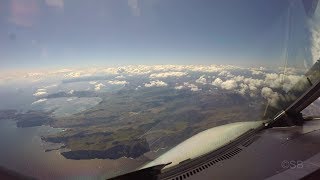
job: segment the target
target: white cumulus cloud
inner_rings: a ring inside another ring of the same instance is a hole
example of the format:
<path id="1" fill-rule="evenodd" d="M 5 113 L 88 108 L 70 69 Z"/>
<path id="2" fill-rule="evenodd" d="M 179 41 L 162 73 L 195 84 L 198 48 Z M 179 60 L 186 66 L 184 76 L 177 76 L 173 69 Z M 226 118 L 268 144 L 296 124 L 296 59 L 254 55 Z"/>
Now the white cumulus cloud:
<path id="1" fill-rule="evenodd" d="M 195 84 L 185 83 L 184 82 L 184 86 L 188 88 L 190 88 L 190 90 L 196 92 L 194 91 L 199 91 L 202 90 L 198 88 Z"/>
<path id="2" fill-rule="evenodd" d="M 263 97 L 268 100 L 268 101 L 270 105 L 275 107 L 277 106 L 277 102 L 280 97 L 278 93 L 273 91 L 271 88 L 267 87 L 263 87 L 261 91 L 261 93 L 262 97 Z"/>
<path id="3" fill-rule="evenodd" d="M 206 84 L 207 82 L 206 78 L 204 78 L 204 75 L 200 77 L 196 80 L 196 83 L 202 84 Z"/>
<path id="4" fill-rule="evenodd" d="M 117 79 L 125 79 L 125 76 L 121 75 L 114 77 Z"/>
<path id="5" fill-rule="evenodd" d="M 212 83 L 212 85 L 216 86 L 220 88 L 228 90 L 232 90 L 238 87 L 238 85 L 236 81 L 232 79 L 231 79 L 224 81 L 219 78 L 216 78 Z"/>
<path id="6" fill-rule="evenodd" d="M 101 90 L 101 88 L 105 87 L 105 85 L 101 83 L 97 84 L 95 84 L 95 86 L 94 90 L 97 91 Z"/>
<path id="7" fill-rule="evenodd" d="M 217 75 L 220 76 L 230 78 L 234 77 L 234 75 L 232 75 L 229 71 L 223 70 Z"/>
<path id="8" fill-rule="evenodd" d="M 113 81 L 108 81 L 109 84 L 118 85 L 124 85 L 129 83 L 127 81 L 123 81 L 115 80 Z"/>
<path id="9" fill-rule="evenodd" d="M 180 90 L 185 88 L 186 87 L 179 85 L 181 86 L 176 86 L 174 89 Z"/>
<path id="10" fill-rule="evenodd" d="M 82 72 L 71 72 L 67 74 L 65 74 L 66 79 L 67 78 L 75 78 L 83 76 Z"/>
<path id="11" fill-rule="evenodd" d="M 158 81 L 150 81 L 150 83 L 146 83 L 145 86 L 146 87 L 164 87 L 168 85 L 168 84 L 162 81 L 156 80 Z"/>
<path id="12" fill-rule="evenodd" d="M 239 86 L 239 88 L 240 88 L 237 92 L 242 95 L 245 95 L 249 88 L 248 85 L 247 85 L 243 83 L 242 82 Z"/>
<path id="13" fill-rule="evenodd" d="M 224 89 L 228 90 L 232 90 L 236 88 L 237 88 L 238 85 L 237 84 L 235 80 L 228 80 L 226 81 L 221 83 L 221 88 Z"/>
<path id="14" fill-rule="evenodd" d="M 252 69 L 251 71 L 252 75 L 259 75 L 264 73 L 261 71 L 257 71 L 259 70 Z"/>
<path id="15" fill-rule="evenodd" d="M 272 73 L 268 74 L 267 73 L 264 82 L 265 85 L 272 88 L 281 88 L 285 91 L 291 90 L 289 89 L 300 80 L 298 79 L 301 79 L 301 76 L 295 75 L 287 75 Z"/>
<path id="16" fill-rule="evenodd" d="M 176 77 L 179 77 L 187 75 L 187 73 L 185 72 L 164 72 L 162 73 L 154 73 L 150 75 L 151 80 L 152 79 L 161 78 Z"/>
<path id="17" fill-rule="evenodd" d="M 216 78 L 212 83 L 212 85 L 219 87 L 220 87 L 223 82 L 220 78 Z"/>

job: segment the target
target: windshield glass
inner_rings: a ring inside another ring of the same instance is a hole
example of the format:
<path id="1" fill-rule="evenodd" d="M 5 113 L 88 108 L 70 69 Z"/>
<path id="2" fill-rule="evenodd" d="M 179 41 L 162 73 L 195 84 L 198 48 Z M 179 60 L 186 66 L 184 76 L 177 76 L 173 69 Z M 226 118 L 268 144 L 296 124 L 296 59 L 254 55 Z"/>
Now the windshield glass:
<path id="1" fill-rule="evenodd" d="M 171 167 L 182 161 L 198 157 L 225 145 L 249 130 L 257 127 L 270 120 L 280 111 L 287 107 L 315 83 L 319 78 L 319 65 L 308 71 L 320 57 L 320 12 L 313 1 L 293 0 L 222 0 L 210 1 L 188 0 L 110 0 L 106 1 L 92 0 L 5 0 L 0 3 L 0 144 L 0 166 L 28 176 L 43 179 L 85 178 L 92 179 L 105 179 L 146 167 L 172 162 Z"/>

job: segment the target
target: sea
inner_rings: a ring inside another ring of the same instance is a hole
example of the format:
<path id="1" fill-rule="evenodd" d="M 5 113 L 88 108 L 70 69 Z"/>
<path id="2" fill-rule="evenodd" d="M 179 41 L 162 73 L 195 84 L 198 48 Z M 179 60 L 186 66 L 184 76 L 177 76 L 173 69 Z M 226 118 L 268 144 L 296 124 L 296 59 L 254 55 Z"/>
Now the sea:
<path id="1" fill-rule="evenodd" d="M 14 120 L 0 120 L 0 166 L 17 172 L 21 174 L 33 177 L 37 179 L 75 179 L 79 180 L 92 179 L 105 179 L 131 171 L 143 164 L 144 162 L 137 160 L 124 157 L 116 160 L 104 159 L 80 160 L 72 160 L 64 158 L 60 153 L 59 149 L 46 152 L 44 151 L 51 146 L 41 140 L 41 136 L 54 133 L 61 131 L 61 129 L 53 128 L 49 126 L 43 126 L 23 128 L 17 128 Z"/>

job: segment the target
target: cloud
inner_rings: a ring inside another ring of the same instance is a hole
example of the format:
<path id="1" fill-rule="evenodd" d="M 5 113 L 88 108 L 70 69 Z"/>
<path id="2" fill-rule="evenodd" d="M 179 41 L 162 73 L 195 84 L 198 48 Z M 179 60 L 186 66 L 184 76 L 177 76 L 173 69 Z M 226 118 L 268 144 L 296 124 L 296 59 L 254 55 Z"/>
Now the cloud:
<path id="1" fill-rule="evenodd" d="M 9 81 L 15 81 L 20 78 L 29 78 L 28 81 L 37 81 L 44 80 L 47 78 L 54 78 L 58 80 L 64 80 L 64 78 L 70 79 L 75 78 L 87 77 L 92 76 L 117 75 L 117 79 L 121 79 L 128 76 L 146 76 L 148 75 L 155 79 L 161 78 L 172 77 L 180 77 L 184 76 L 189 77 L 193 76 L 192 72 L 207 73 L 219 73 L 220 71 L 234 69 L 238 67 L 222 65 L 127 65 L 125 66 L 104 67 L 86 68 L 77 68 L 59 69 L 55 69 L 51 71 L 44 70 L 37 72 L 27 73 L 29 72 L 22 72 L 11 74 L 5 78 Z M 206 76 L 215 76 L 212 74 L 206 74 Z"/>
<path id="2" fill-rule="evenodd" d="M 262 97 L 263 97 L 268 100 L 269 104 L 272 106 L 276 107 L 277 105 L 277 101 L 278 101 L 280 97 L 278 93 L 273 91 L 271 88 L 267 87 L 263 87 L 261 90 L 261 93 Z"/>
<path id="3" fill-rule="evenodd" d="M 108 81 L 109 84 L 118 85 L 124 85 L 129 83 L 127 81 L 123 81 L 115 80 L 113 81 Z"/>
<path id="4" fill-rule="evenodd" d="M 57 85 L 59 84 L 50 84 L 52 85 L 44 86 L 45 89 L 49 89 L 55 87 L 59 86 Z"/>
<path id="5" fill-rule="evenodd" d="M 290 90 L 292 86 L 298 82 L 301 78 L 301 76 L 295 75 L 287 75 L 272 73 L 268 74 L 267 73 L 264 82 L 265 85 L 272 88 L 281 88 L 285 91 L 286 91 Z"/>
<path id="6" fill-rule="evenodd" d="M 46 89 L 40 88 L 42 89 L 38 89 L 33 95 L 34 96 L 43 96 L 48 95 L 48 92 L 47 94 Z"/>
<path id="7" fill-rule="evenodd" d="M 241 83 L 239 86 L 240 89 L 236 91 L 240 94 L 243 95 L 245 95 L 249 88 L 248 85 Z"/>
<path id="8" fill-rule="evenodd" d="M 126 78 L 122 75 L 118 75 L 120 76 L 117 76 L 114 78 L 119 79 L 124 79 Z"/>
<path id="9" fill-rule="evenodd" d="M 320 14 L 316 12 L 315 15 L 315 17 L 311 20 L 309 22 L 309 26 L 311 34 L 310 42 L 311 50 L 310 48 L 311 53 L 311 57 L 314 64 L 320 57 L 320 18 L 319 16 Z"/>
<path id="10" fill-rule="evenodd" d="M 37 96 L 44 96 L 49 94 L 46 92 L 37 92 L 32 95 Z"/>
<path id="11" fill-rule="evenodd" d="M 238 87 L 238 85 L 236 81 L 232 79 L 231 79 L 224 81 L 219 78 L 216 78 L 212 83 L 212 85 L 216 86 L 220 88 L 228 90 L 232 90 Z"/>
<path id="12" fill-rule="evenodd" d="M 74 97 L 70 97 L 72 98 L 68 98 L 67 101 L 69 102 L 74 100 L 78 98 Z"/>
<path id="13" fill-rule="evenodd" d="M 79 72 L 73 72 L 66 74 L 65 77 L 74 78 L 82 76 L 81 75 L 81 73 Z"/>
<path id="14" fill-rule="evenodd" d="M 238 67 L 227 65 L 187 65 L 189 66 L 184 66 L 183 65 L 184 69 L 196 72 L 203 72 L 212 73 L 217 72 L 221 73 L 219 72 L 223 71 L 237 69 Z"/>
<path id="15" fill-rule="evenodd" d="M 271 80 L 271 81 L 275 80 L 279 78 L 278 74 L 274 73 L 269 73 L 271 74 L 266 74 L 265 80 L 266 79 L 267 80 Z"/>
<path id="16" fill-rule="evenodd" d="M 202 90 L 198 88 L 195 84 L 191 84 L 187 82 L 183 84 L 185 85 L 184 86 L 187 88 L 190 88 L 190 90 L 196 92 L 194 91 L 198 91 Z"/>
<path id="17" fill-rule="evenodd" d="M 189 86 L 191 91 L 200 91 L 202 89 L 199 89 L 196 85 L 192 84 Z"/>
<path id="18" fill-rule="evenodd" d="M 89 84 L 93 85 L 99 83 L 96 81 L 90 81 Z"/>
<path id="19" fill-rule="evenodd" d="M 261 91 L 261 93 L 262 97 L 267 98 L 268 98 L 274 95 L 276 93 L 274 92 L 273 91 L 271 88 L 267 87 L 263 87 Z"/>
<path id="20" fill-rule="evenodd" d="M 263 72 L 256 70 L 252 69 L 251 71 L 252 75 L 258 75 L 263 74 Z"/>
<path id="21" fill-rule="evenodd" d="M 67 93 L 72 94 L 76 91 L 72 90 L 71 90 Z"/>
<path id="22" fill-rule="evenodd" d="M 264 81 L 260 79 L 246 78 L 243 80 L 244 83 L 250 86 L 261 87 L 264 83 Z"/>
<path id="23" fill-rule="evenodd" d="M 72 78 L 87 77 L 92 76 L 98 73 L 97 70 L 93 69 L 91 69 L 87 68 L 89 69 L 74 70 L 68 73 L 64 74 L 64 77 L 68 78 Z"/>
<path id="24" fill-rule="evenodd" d="M 35 73 L 28 73 L 22 77 L 26 78 L 34 78 L 38 79 L 42 78 L 45 74 L 37 72 L 33 72 Z"/>
<path id="25" fill-rule="evenodd" d="M 206 78 L 203 77 L 206 75 L 203 75 L 197 79 L 196 82 L 197 83 L 202 84 L 206 84 L 207 82 Z"/>
<path id="26" fill-rule="evenodd" d="M 259 79 L 247 78 L 246 77 L 243 81 L 243 83 L 247 85 L 248 87 L 249 92 L 250 90 L 250 94 L 248 94 L 252 97 L 256 96 L 256 95 L 258 92 L 258 88 L 262 87 L 264 85 L 264 81 Z"/>
<path id="27" fill-rule="evenodd" d="M 41 103 L 47 101 L 47 99 L 43 98 L 45 99 L 40 99 L 32 103 L 32 105 Z"/>
<path id="28" fill-rule="evenodd" d="M 294 75 L 300 72 L 299 70 L 292 68 L 287 68 L 286 75 L 280 74 L 263 72 L 264 68 L 244 68 L 240 69 L 234 66 L 218 65 L 147 65 L 130 65 L 126 66 L 85 68 L 61 69 L 53 70 L 49 72 L 39 70 L 35 72 L 20 72 L 10 76 L 2 75 L 3 81 L 17 81 L 17 79 L 33 81 L 34 80 L 44 80 L 47 78 L 54 80 L 64 80 L 64 77 L 74 78 L 94 76 L 102 76 L 111 74 L 115 76 L 115 79 L 107 79 L 107 81 L 102 82 L 101 80 L 95 81 L 91 78 L 83 78 L 89 81 L 84 83 L 84 86 L 99 90 L 104 86 L 108 84 L 112 84 L 123 85 L 130 82 L 131 79 L 126 80 L 122 78 L 129 76 L 138 77 L 144 79 L 149 77 L 151 82 L 146 84 L 146 86 L 152 86 L 164 79 L 171 77 L 183 77 L 183 79 L 188 79 L 189 84 L 176 84 L 171 88 L 182 89 L 181 85 L 186 89 L 191 89 L 195 91 L 199 90 L 200 85 L 209 83 L 213 80 L 212 85 L 216 86 L 222 89 L 231 90 L 243 95 L 259 95 L 262 87 L 268 87 L 278 92 L 281 89 L 287 91 L 300 79 L 300 76 Z M 33 95 L 37 96 L 46 95 L 47 92 L 51 92 L 49 88 L 44 88 Z M 256 71 L 261 71 L 262 74 L 254 78 L 249 76 Z M 70 87 L 66 92 L 70 91 L 70 89 L 79 90 L 74 87 Z M 103 85 L 95 86 L 101 82 Z M 221 77 L 217 76 L 219 73 Z M 192 86 L 191 83 L 195 83 Z"/>
<path id="29" fill-rule="evenodd" d="M 239 83 L 239 89 L 237 90 L 236 91 L 240 94 L 244 95 L 248 92 L 251 97 L 256 96 L 256 95 L 258 92 L 258 88 L 260 88 L 265 84 L 264 81 L 265 80 L 251 78 L 247 78 L 243 76 L 236 76 L 231 79 L 238 83 Z"/>
<path id="30" fill-rule="evenodd" d="M 245 77 L 243 76 L 235 76 L 233 79 L 238 82 L 244 81 Z"/>
<path id="31" fill-rule="evenodd" d="M 224 70 L 219 73 L 220 76 L 224 76 L 221 78 L 216 78 L 212 83 L 212 85 L 216 86 L 222 89 L 230 90 L 234 90 L 238 93 L 242 95 L 246 95 L 247 94 L 253 97 L 257 96 L 260 92 L 263 87 L 267 87 L 278 90 L 282 89 L 287 92 L 291 89 L 293 85 L 297 83 L 302 77 L 298 75 L 293 75 L 298 73 L 299 70 L 292 68 L 288 68 L 288 72 L 286 75 L 282 74 L 272 73 L 267 73 L 260 71 L 265 69 L 260 66 L 259 70 L 250 68 L 249 70 L 254 74 L 264 75 L 259 78 L 246 77 L 242 75 L 234 76 L 230 76 L 229 72 Z M 225 81 L 221 79 L 226 79 Z"/>
<path id="32" fill-rule="evenodd" d="M 179 85 L 181 86 L 177 86 L 173 89 L 180 90 L 185 88 L 186 87 Z"/>
<path id="33" fill-rule="evenodd" d="M 279 75 L 275 74 L 267 74 L 264 81 L 264 84 L 270 87 L 275 88 L 280 88 L 282 84 L 281 81 L 281 77 Z"/>
<path id="34" fill-rule="evenodd" d="M 138 65 L 127 65 L 129 66 L 124 66 L 112 68 L 109 68 L 105 69 L 105 72 L 108 72 L 110 74 L 123 74 L 123 73 L 131 75 L 143 75 L 148 74 L 155 69 L 156 69 L 156 66 Z"/>
<path id="35" fill-rule="evenodd" d="M 221 88 L 224 89 L 228 90 L 232 90 L 236 88 L 237 88 L 238 85 L 237 84 L 235 80 L 228 80 L 226 81 L 221 83 Z"/>
<path id="36" fill-rule="evenodd" d="M 212 83 L 212 85 L 219 87 L 220 87 L 223 82 L 220 78 L 216 78 Z"/>
<path id="37" fill-rule="evenodd" d="M 146 87 L 164 87 L 168 85 L 168 84 L 162 81 L 156 80 L 158 81 L 150 81 L 150 83 L 146 83 L 145 86 Z"/>
<path id="38" fill-rule="evenodd" d="M 97 84 L 95 84 L 95 86 L 94 90 L 97 91 L 101 90 L 101 88 L 105 87 L 105 85 L 101 83 Z"/>
<path id="39" fill-rule="evenodd" d="M 230 75 L 230 72 L 224 70 L 222 71 L 217 75 L 220 76 L 225 76 Z"/>
<path id="40" fill-rule="evenodd" d="M 133 15 L 136 16 L 140 16 L 141 12 L 141 10 L 139 6 L 139 0 L 128 0 L 128 5 L 131 10 Z"/>
<path id="41" fill-rule="evenodd" d="M 301 79 L 301 76 L 293 75 L 288 75 L 284 77 L 283 76 L 283 81 L 282 86 L 283 90 L 287 92 L 288 91 Z"/>
<path id="42" fill-rule="evenodd" d="M 190 90 L 195 92 L 198 91 L 203 90 L 199 88 L 198 87 L 198 86 L 194 84 L 192 84 L 188 82 L 184 82 L 183 85 L 176 86 L 173 88 L 177 90 L 186 89 L 190 89 Z"/>
<path id="43" fill-rule="evenodd" d="M 149 76 L 151 79 L 162 78 L 175 77 L 179 77 L 187 75 L 187 73 L 185 72 L 165 72 L 163 73 L 156 73 L 152 74 Z"/>
<path id="44" fill-rule="evenodd" d="M 46 89 L 42 88 L 41 88 L 37 90 L 37 92 L 44 91 L 46 91 Z"/>
<path id="45" fill-rule="evenodd" d="M 107 67 L 109 68 L 105 68 L 101 70 L 101 72 L 106 74 L 110 74 L 114 75 L 115 74 L 119 74 L 118 69 L 119 68 L 113 67 Z"/>

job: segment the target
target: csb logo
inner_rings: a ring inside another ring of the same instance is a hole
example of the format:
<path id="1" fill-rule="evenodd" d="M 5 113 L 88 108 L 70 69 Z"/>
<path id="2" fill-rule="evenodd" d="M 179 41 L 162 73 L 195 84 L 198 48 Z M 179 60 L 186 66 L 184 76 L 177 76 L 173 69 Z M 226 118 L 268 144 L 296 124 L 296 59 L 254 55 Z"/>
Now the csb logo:
<path id="1" fill-rule="evenodd" d="M 281 162 L 281 167 L 285 169 L 298 169 L 303 168 L 303 161 L 297 160 L 289 160 L 291 161 L 287 160 L 285 160 Z"/>

